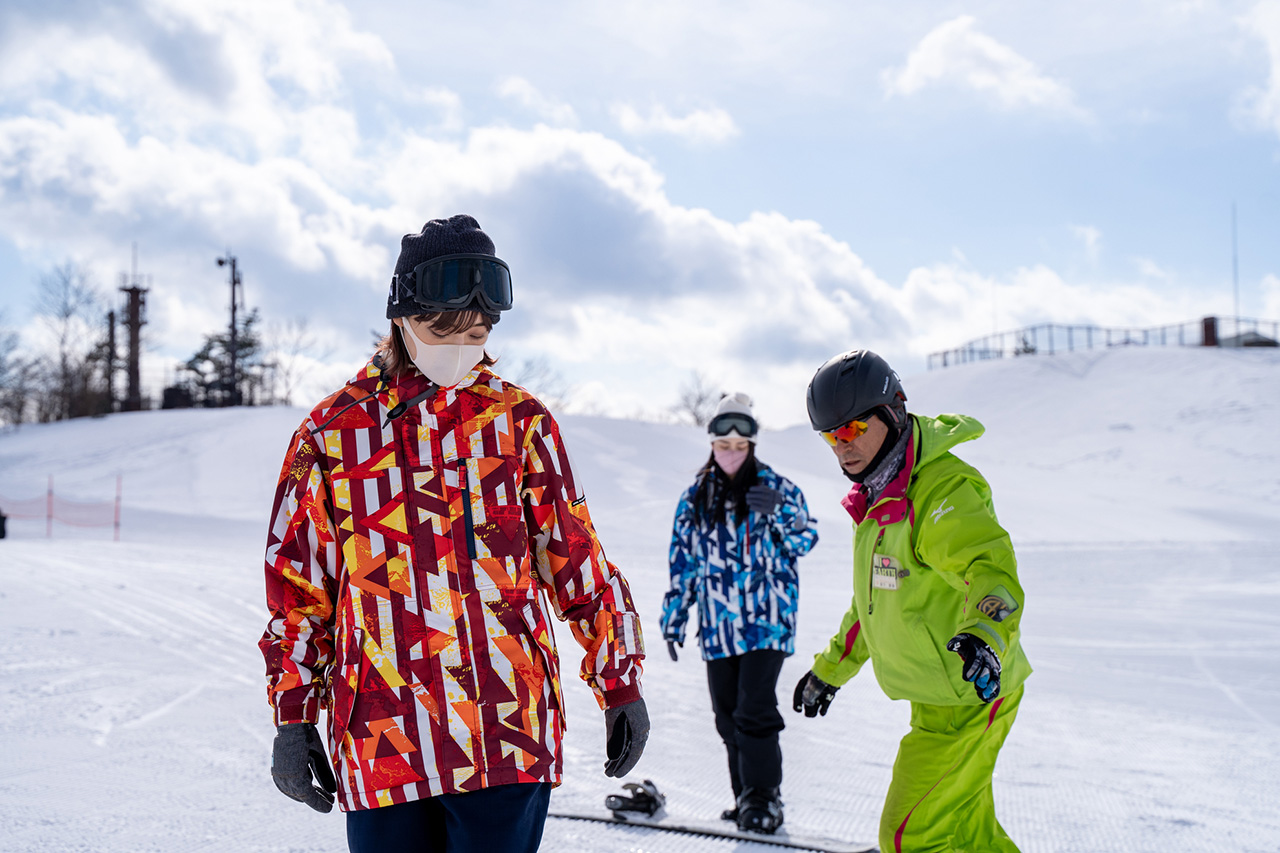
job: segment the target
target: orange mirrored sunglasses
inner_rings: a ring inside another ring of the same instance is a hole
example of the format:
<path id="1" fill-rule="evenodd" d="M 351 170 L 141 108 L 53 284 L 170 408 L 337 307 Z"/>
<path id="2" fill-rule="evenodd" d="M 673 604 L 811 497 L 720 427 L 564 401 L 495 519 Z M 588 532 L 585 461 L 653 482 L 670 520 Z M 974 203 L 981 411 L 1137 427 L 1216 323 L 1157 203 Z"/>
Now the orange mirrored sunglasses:
<path id="1" fill-rule="evenodd" d="M 853 420 L 838 428 L 830 431 L 821 431 L 821 436 L 832 447 L 836 446 L 837 441 L 851 442 L 866 432 L 868 428 L 868 422 L 864 420 Z"/>

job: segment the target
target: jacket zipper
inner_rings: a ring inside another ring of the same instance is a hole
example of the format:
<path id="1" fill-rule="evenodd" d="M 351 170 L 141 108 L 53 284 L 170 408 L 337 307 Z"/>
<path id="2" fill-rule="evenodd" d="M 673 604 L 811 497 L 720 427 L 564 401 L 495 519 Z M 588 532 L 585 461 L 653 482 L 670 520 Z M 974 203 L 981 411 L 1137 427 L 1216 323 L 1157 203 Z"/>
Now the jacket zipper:
<path id="1" fill-rule="evenodd" d="M 476 557 L 476 552 L 469 480 L 469 471 L 466 459 L 462 459 L 460 469 L 467 550 L 471 563 L 469 572 L 474 577 Z M 480 674 L 477 669 L 473 651 L 465 649 L 464 662 L 468 664 L 472 675 L 472 692 L 475 697 L 477 706 L 481 703 L 479 678 Z M 477 639 L 472 634 L 472 649 Z M 471 585 L 474 589 L 474 579 Z"/>
<path id="2" fill-rule="evenodd" d="M 471 560 L 475 561 L 477 555 L 474 537 L 474 530 L 469 483 L 468 467 L 464 459 L 460 470 L 463 493 L 465 528 L 468 554 Z"/>
<path id="3" fill-rule="evenodd" d="M 868 576 L 868 616 L 872 614 L 874 605 L 874 559 L 884 538 L 884 533 L 881 529 L 878 534 L 876 542 L 872 549 L 873 553 L 872 570 Z"/>
<path id="4" fill-rule="evenodd" d="M 413 483 L 408 464 L 408 456 L 405 446 L 414 432 L 408 424 L 398 420 L 392 423 L 393 441 L 399 441 L 401 463 L 400 467 L 402 498 L 404 502 L 409 525 L 413 525 L 416 512 L 412 507 L 413 499 Z M 408 566 L 416 594 L 420 612 L 425 613 L 427 609 L 427 602 L 424 593 L 422 580 L 416 573 L 416 558 L 412 545 L 406 543 L 403 547 L 408 561 Z"/>
<path id="5" fill-rule="evenodd" d="M 736 583 L 739 601 L 739 612 L 742 619 L 749 620 L 748 605 L 748 591 L 754 584 L 755 565 L 752 556 L 751 523 L 751 513 L 749 510 L 744 524 L 745 536 L 745 564 L 742 568 L 746 583 Z"/>

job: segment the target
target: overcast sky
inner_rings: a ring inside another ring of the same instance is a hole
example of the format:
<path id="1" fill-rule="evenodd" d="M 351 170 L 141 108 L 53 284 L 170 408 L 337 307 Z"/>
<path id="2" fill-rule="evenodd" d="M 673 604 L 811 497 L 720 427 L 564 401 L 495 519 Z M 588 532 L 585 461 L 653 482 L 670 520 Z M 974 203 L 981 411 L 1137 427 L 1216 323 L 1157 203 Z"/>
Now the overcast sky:
<path id="1" fill-rule="evenodd" d="M 1149 325 L 1231 312 L 1231 203 L 1239 209 L 1240 313 L 1280 320 L 1280 1 L 838 2 L 333 2 L 326 0 L 151 0 L 144 2 L 9 0 L 0 9 L 0 301 L 8 326 L 31 329 L 35 281 L 54 264 L 73 257 L 113 288 L 137 241 L 142 271 L 151 275 L 149 375 L 196 350 L 203 335 L 225 321 L 228 290 L 214 259 L 228 249 L 240 258 L 248 301 L 271 323 L 303 317 L 326 340 L 333 364 L 313 370 L 299 403 L 326 393 L 367 358 L 372 329 L 384 329 L 385 292 L 402 234 L 454 212 L 475 215 L 512 268 L 516 302 L 491 339 L 508 362 L 544 355 L 573 387 L 577 408 L 625 415 L 663 412 L 693 370 L 757 397 L 766 424 L 801 421 L 806 380 L 826 357 L 859 345 L 880 350 L 907 375 L 924 370 L 925 354 L 995 330 L 1042 322 Z"/>

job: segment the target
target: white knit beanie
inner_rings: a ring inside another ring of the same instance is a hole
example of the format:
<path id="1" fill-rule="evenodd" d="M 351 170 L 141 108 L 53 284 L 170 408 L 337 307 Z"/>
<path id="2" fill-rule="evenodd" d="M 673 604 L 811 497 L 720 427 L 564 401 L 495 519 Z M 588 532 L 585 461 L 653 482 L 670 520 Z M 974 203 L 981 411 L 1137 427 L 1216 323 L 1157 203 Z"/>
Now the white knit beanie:
<path id="1" fill-rule="evenodd" d="M 744 392 L 736 392 L 722 397 L 718 404 L 715 412 L 708 424 L 714 422 L 715 418 L 724 414 L 738 414 L 746 416 L 756 423 L 753 408 L 752 398 Z M 728 436 L 721 436 L 711 435 L 711 440 L 732 436 L 746 437 L 752 443 L 756 443 L 756 434 L 748 435 L 742 435 L 735 429 L 730 432 Z"/>

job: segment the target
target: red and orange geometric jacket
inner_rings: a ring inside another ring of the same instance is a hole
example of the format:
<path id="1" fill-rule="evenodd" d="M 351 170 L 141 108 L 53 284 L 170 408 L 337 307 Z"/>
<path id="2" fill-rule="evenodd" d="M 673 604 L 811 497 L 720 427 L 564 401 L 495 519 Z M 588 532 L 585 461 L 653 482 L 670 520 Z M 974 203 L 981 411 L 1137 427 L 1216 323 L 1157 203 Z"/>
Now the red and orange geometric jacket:
<path id="1" fill-rule="evenodd" d="M 580 672 L 604 708 L 639 699 L 643 649 L 640 625 L 626 581 L 604 556 L 554 419 L 534 396 L 480 366 L 456 386 L 412 403 L 429 385 L 419 372 L 385 378 L 374 361 L 310 413 L 293 437 L 280 474 L 266 550 L 266 589 L 271 618 L 261 642 L 276 723 L 317 722 L 321 706 L 327 710 L 330 749 L 343 810 L 364 809 L 516 782 L 560 782 L 563 716 L 558 659 L 542 596 L 586 651 Z M 400 417 L 388 420 L 388 413 L 403 401 L 411 403 Z"/>

